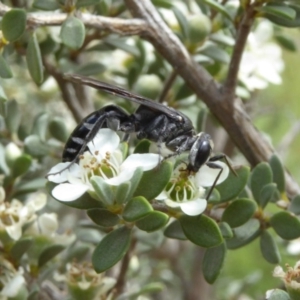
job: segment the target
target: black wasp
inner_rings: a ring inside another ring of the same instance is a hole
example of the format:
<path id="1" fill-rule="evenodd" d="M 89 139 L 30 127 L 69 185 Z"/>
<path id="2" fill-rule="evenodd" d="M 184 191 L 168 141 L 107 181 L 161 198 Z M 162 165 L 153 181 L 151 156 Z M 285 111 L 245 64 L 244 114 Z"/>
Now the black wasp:
<path id="1" fill-rule="evenodd" d="M 211 156 L 213 148 L 213 143 L 209 134 L 202 132 L 197 135 L 190 119 L 182 113 L 172 108 L 126 91 L 125 89 L 115 86 L 87 77 L 75 74 L 68 74 L 64 76 L 66 80 L 76 83 L 84 84 L 117 96 L 127 99 L 140 105 L 134 114 L 129 114 L 120 107 L 113 105 L 106 106 L 92 113 L 83 119 L 81 123 L 74 129 L 65 146 L 62 158 L 63 162 L 75 163 L 86 149 L 87 143 L 93 139 L 100 128 L 106 127 L 129 134 L 135 132 L 138 139 L 147 139 L 160 144 L 165 143 L 166 147 L 175 153 L 167 157 L 169 157 L 189 150 L 188 162 L 186 170 L 189 172 L 196 172 L 205 164 L 211 168 L 219 169 L 220 171 L 212 187 L 207 196 L 207 200 L 223 170 L 222 167 L 214 162 L 224 158 L 232 172 L 236 173 L 229 164 L 225 155 L 221 155 Z"/>

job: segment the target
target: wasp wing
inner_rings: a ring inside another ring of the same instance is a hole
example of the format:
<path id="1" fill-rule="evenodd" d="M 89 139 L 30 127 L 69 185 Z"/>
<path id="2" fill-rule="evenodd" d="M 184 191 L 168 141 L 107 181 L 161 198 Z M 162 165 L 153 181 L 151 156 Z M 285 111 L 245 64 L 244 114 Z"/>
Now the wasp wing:
<path id="1" fill-rule="evenodd" d="M 172 119 L 181 122 L 183 118 L 177 111 L 169 107 L 154 101 L 130 92 L 120 87 L 116 86 L 88 77 L 76 74 L 65 74 L 64 77 L 67 80 L 76 83 L 80 83 L 94 88 L 100 90 L 102 90 L 110 94 L 119 96 L 141 105 L 146 106 L 152 109 L 159 111 L 163 113 Z"/>

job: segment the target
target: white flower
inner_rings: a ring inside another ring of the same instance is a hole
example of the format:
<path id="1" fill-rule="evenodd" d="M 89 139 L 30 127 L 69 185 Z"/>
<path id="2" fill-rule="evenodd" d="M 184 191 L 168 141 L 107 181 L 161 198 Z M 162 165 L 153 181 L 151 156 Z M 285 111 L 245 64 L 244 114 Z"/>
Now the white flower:
<path id="1" fill-rule="evenodd" d="M 67 270 L 66 274 L 60 274 L 56 273 L 54 278 L 58 281 L 63 281 L 67 282 L 71 296 L 74 292 L 75 296 L 78 292 L 77 289 L 84 291 L 86 291 L 90 296 L 91 294 L 95 295 L 95 299 L 100 299 L 102 295 L 106 294 L 108 291 L 112 289 L 116 282 L 116 279 L 109 277 L 104 277 L 103 273 L 98 275 L 93 268 L 89 263 L 78 263 L 74 262 L 67 265 Z"/>
<path id="2" fill-rule="evenodd" d="M 4 229 L 11 239 L 17 240 L 21 237 L 22 233 L 22 227 L 23 225 L 32 221 L 36 218 L 35 212 L 41 209 L 46 203 L 46 195 L 42 194 L 36 195 L 32 200 L 28 202 L 24 205 L 18 200 L 14 199 L 10 202 L 5 202 L 5 195 L 4 188 L 0 187 L 1 192 L 0 193 L 2 195 L 0 198 L 0 231 Z"/>
<path id="3" fill-rule="evenodd" d="M 247 44 L 241 61 L 239 74 L 239 78 L 245 85 L 249 91 L 253 91 L 257 89 L 265 89 L 269 83 L 278 84 L 282 83 L 280 74 L 284 68 L 284 63 L 281 56 L 281 48 L 270 39 L 273 37 L 273 26 L 269 21 L 265 20 L 260 22 L 255 31 L 249 34 Z"/>
<path id="4" fill-rule="evenodd" d="M 70 232 L 62 234 L 58 234 L 57 231 L 58 227 L 58 223 L 57 214 L 53 213 L 45 213 L 41 215 L 26 229 L 25 233 L 31 236 L 42 236 L 46 237 L 50 240 L 51 240 L 56 243 L 54 244 L 68 245 L 72 243 L 75 239 L 75 235 L 70 233 Z"/>
<path id="5" fill-rule="evenodd" d="M 294 268 L 286 264 L 286 272 L 284 272 L 283 268 L 279 266 L 276 266 L 273 272 L 273 276 L 281 278 L 285 284 L 287 290 L 296 290 L 300 292 L 300 285 L 299 281 L 300 277 L 300 261 L 299 261 L 295 264 Z"/>
<path id="6" fill-rule="evenodd" d="M 200 214 L 204 212 L 206 208 L 207 204 L 207 200 L 204 198 L 205 190 L 203 187 L 211 187 L 220 171 L 219 169 L 212 169 L 205 165 L 200 168 L 198 172 L 194 175 L 187 175 L 184 169 L 183 164 L 181 164 L 174 170 L 173 175 L 170 181 L 167 185 L 163 192 L 155 199 L 159 200 L 163 200 L 167 206 L 174 208 L 179 208 L 186 214 L 191 216 L 195 216 Z M 217 182 L 218 184 L 224 181 L 227 177 L 229 173 L 229 169 L 227 165 L 221 162 L 214 162 L 219 165 L 223 167 L 223 171 L 220 177 Z"/>
<path id="7" fill-rule="evenodd" d="M 25 284 L 25 280 L 23 276 L 23 271 L 21 268 L 17 271 L 11 263 L 2 257 L 0 257 L 0 270 L 1 268 L 0 277 L 0 284 L 3 288 L 0 293 L 0 298 L 3 299 L 2 297 L 12 298 L 17 296 L 21 289 Z"/>
<path id="8" fill-rule="evenodd" d="M 119 149 L 120 139 L 116 132 L 107 128 L 102 128 L 95 137 L 87 146 L 90 149 L 83 154 L 78 164 L 73 164 L 71 167 L 59 173 L 63 169 L 67 167 L 69 163 L 60 163 L 52 168 L 49 173 L 48 180 L 59 184 L 52 191 L 52 195 L 57 199 L 61 201 L 71 201 L 75 200 L 81 196 L 86 192 L 93 192 L 94 190 L 90 181 L 91 176 L 101 176 L 106 183 L 112 185 L 119 185 L 131 179 L 136 169 L 140 168 L 144 171 L 150 170 L 157 166 L 161 159 L 159 155 L 151 153 L 145 154 L 132 154 L 123 161 L 123 157 L 122 153 Z M 60 174 L 50 175 L 53 173 L 58 173 Z"/>

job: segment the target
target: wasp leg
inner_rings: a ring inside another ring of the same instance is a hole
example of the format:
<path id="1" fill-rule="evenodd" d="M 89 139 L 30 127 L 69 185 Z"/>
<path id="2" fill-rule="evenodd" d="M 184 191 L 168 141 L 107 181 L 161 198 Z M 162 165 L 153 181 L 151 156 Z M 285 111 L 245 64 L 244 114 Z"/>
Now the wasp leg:
<path id="1" fill-rule="evenodd" d="M 222 167 L 219 165 L 213 162 L 208 161 L 207 163 L 206 161 L 206 165 L 211 168 L 214 169 L 218 169 L 220 170 L 217 176 L 216 177 L 214 182 L 209 191 L 207 195 L 206 200 L 209 200 L 209 198 L 211 194 L 217 183 L 217 182 L 221 175 L 223 171 L 223 167 Z"/>
<path id="2" fill-rule="evenodd" d="M 224 159 L 231 172 L 236 176 L 238 176 L 237 174 L 228 160 L 227 156 L 224 154 L 220 154 L 218 155 L 217 155 L 210 157 L 209 162 L 212 162 Z"/>

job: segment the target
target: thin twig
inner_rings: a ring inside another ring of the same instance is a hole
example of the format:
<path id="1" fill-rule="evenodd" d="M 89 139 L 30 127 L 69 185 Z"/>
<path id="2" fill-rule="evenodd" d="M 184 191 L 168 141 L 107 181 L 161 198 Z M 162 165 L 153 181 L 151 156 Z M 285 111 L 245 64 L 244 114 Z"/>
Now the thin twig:
<path id="1" fill-rule="evenodd" d="M 79 13 L 75 15 L 83 22 L 85 26 L 91 27 L 97 29 L 106 30 L 122 35 L 139 35 L 143 33 L 147 29 L 147 25 L 143 20 L 137 19 L 130 19 L 130 20 L 118 18 L 113 18 L 109 17 L 99 16 L 92 15 L 88 13 Z M 27 13 L 27 25 L 31 27 L 48 26 L 57 26 L 61 25 L 65 21 L 69 14 L 63 13 L 58 13 L 48 14 L 37 12 L 33 13 Z M 7 6 L 0 2 L 0 16 L 2 16 L 12 8 Z"/>
<path id="2" fill-rule="evenodd" d="M 162 91 L 158 98 L 158 102 L 163 103 L 161 102 L 165 101 L 167 95 L 175 80 L 177 76 L 177 74 L 176 70 L 173 70 L 169 77 L 167 79 L 165 83 Z"/>
<path id="3" fill-rule="evenodd" d="M 248 6 L 242 19 L 238 29 L 234 49 L 233 47 L 233 52 L 229 66 L 228 72 L 226 78 L 223 88 L 224 97 L 223 99 L 229 103 L 233 102 L 235 95 L 235 91 L 237 83 L 238 74 L 242 57 L 244 51 L 248 36 L 251 30 L 252 25 L 254 21 L 254 16 L 255 14 L 254 7 Z"/>

